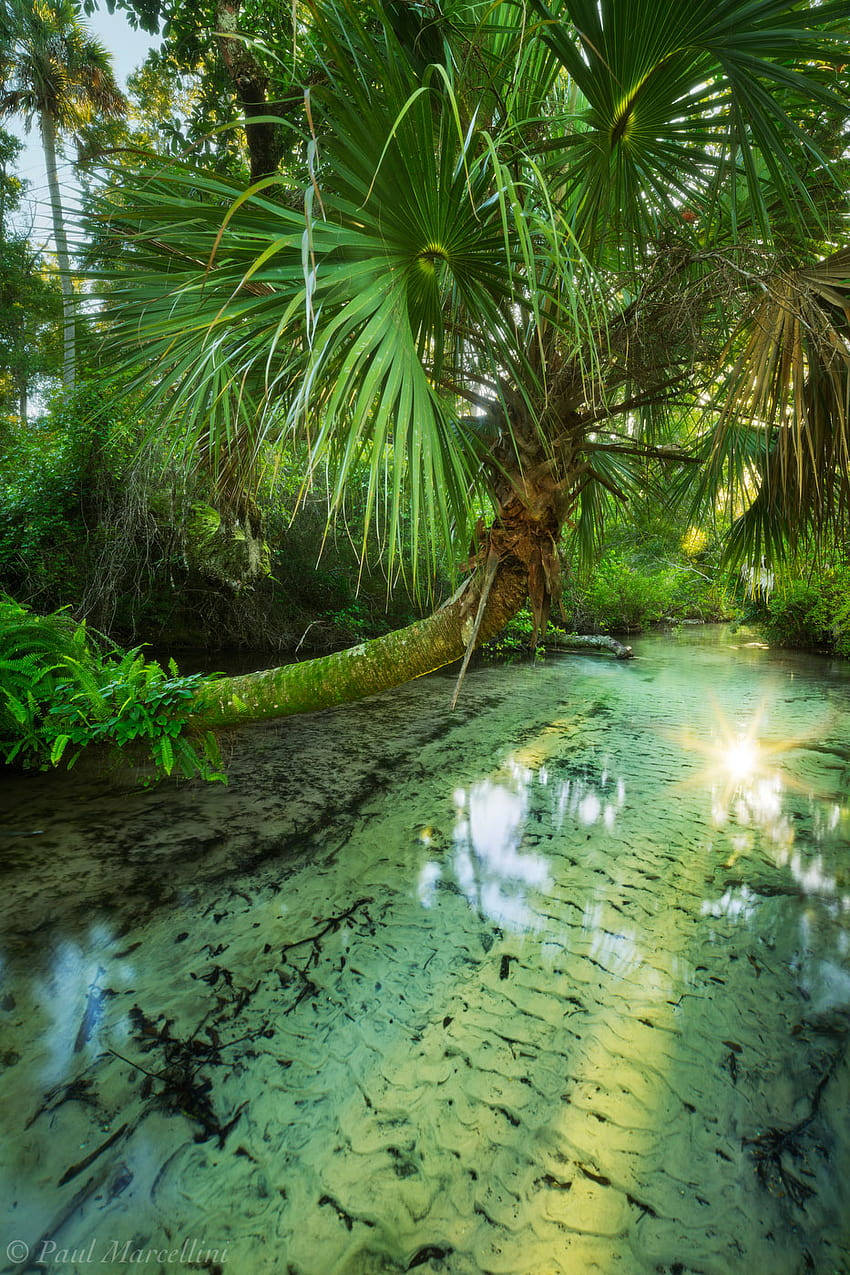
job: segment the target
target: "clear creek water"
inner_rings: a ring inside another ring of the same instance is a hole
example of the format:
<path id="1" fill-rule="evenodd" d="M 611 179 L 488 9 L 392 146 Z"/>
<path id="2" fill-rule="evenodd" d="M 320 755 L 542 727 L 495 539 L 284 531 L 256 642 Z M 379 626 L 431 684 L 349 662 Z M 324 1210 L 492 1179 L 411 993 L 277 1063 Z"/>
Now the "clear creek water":
<path id="1" fill-rule="evenodd" d="M 229 1275 L 537 1275 L 850 1273 L 850 668 L 820 658 L 766 651 L 722 630 L 638 639 L 633 663 L 573 655 L 470 673 L 458 711 L 449 713 L 450 680 L 435 676 L 349 708 L 243 731 L 230 740 L 230 786 L 119 792 L 61 777 L 4 778 L 0 787 L 0 1270 L 220 1270 Z"/>

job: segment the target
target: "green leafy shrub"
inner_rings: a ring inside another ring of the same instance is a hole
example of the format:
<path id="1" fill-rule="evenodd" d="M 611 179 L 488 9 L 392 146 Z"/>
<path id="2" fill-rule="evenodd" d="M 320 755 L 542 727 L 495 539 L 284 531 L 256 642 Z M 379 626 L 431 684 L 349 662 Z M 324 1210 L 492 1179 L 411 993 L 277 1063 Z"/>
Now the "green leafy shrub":
<path id="1" fill-rule="evenodd" d="M 735 613 L 735 606 L 729 589 L 722 579 L 709 577 L 693 568 L 673 566 L 666 573 L 667 600 L 664 619 L 682 620 L 717 621 L 731 619 Z"/>
<path id="2" fill-rule="evenodd" d="M 571 580 L 565 590 L 564 604 L 568 617 L 567 627 L 579 632 L 637 632 L 657 622 L 669 613 L 674 590 L 674 574 L 668 570 L 647 570 L 630 562 L 618 552 L 609 551 L 586 578 Z"/>
<path id="3" fill-rule="evenodd" d="M 98 644 L 86 628 L 62 613 L 41 617 L 9 598 L 0 596 L 0 760 L 43 769 L 62 762 L 71 767 L 85 747 L 95 744 L 115 746 L 146 745 L 157 774 L 224 780 L 217 743 L 211 731 L 194 736 L 187 732 L 189 714 L 205 679 L 201 674 L 181 678 L 172 660 L 167 673 L 158 663 L 146 661 L 139 648 L 123 653 L 106 643 Z"/>
<path id="4" fill-rule="evenodd" d="M 94 567 L 90 561 L 90 540 L 96 539 L 102 511 L 98 506 L 101 490 L 125 489 L 129 460 L 136 446 L 128 422 L 105 402 L 101 386 L 90 382 L 79 387 L 73 396 L 56 401 L 47 415 L 9 428 L 0 440 L 0 585 L 10 592 L 42 600 L 46 608 L 70 597 L 80 596 Z M 115 526 L 106 529 L 106 537 L 116 540 Z"/>
<path id="5" fill-rule="evenodd" d="M 604 631 L 625 632 L 637 632 L 662 619 L 668 610 L 672 592 L 669 572 L 648 573 L 628 563 L 618 554 L 611 554 L 602 561 L 593 576 L 586 599 L 594 625 Z"/>
<path id="6" fill-rule="evenodd" d="M 730 618 L 733 612 L 731 598 L 724 582 L 686 564 L 649 560 L 610 548 L 591 570 L 579 576 L 566 575 L 564 602 L 567 630 L 581 633 L 637 633 L 665 619 L 714 621 Z"/>
<path id="7" fill-rule="evenodd" d="M 762 628 L 768 641 L 776 645 L 828 651 L 850 658 L 850 565 L 844 564 L 814 573 L 809 578 L 786 580 L 769 600 L 762 621 Z"/>
<path id="8" fill-rule="evenodd" d="M 488 657 L 511 660 L 521 655 L 528 656 L 533 632 L 533 618 L 529 608 L 524 608 L 513 617 L 499 634 L 484 645 L 483 652 Z M 538 644 L 537 652 L 542 650 Z"/>
<path id="9" fill-rule="evenodd" d="M 72 399 L 56 399 L 48 414 L 24 427 L 12 420 L 0 433 L 0 589 L 45 612 L 69 603 L 126 647 L 147 640 L 159 647 L 253 647 L 286 651 L 331 650 L 403 625 L 423 610 L 403 586 L 388 592 L 374 530 L 368 537 L 369 562 L 359 562 L 369 469 L 365 464 L 356 473 L 344 519 L 328 534 L 326 501 L 320 490 L 302 492 L 308 458 L 301 449 L 271 450 L 262 457 L 263 475 L 256 503 L 261 525 L 258 535 L 247 536 L 245 526 L 214 508 L 209 478 L 200 467 L 194 474 L 180 472 L 170 440 L 145 439 L 145 419 L 129 400 L 105 401 L 100 384 L 82 384 Z"/>

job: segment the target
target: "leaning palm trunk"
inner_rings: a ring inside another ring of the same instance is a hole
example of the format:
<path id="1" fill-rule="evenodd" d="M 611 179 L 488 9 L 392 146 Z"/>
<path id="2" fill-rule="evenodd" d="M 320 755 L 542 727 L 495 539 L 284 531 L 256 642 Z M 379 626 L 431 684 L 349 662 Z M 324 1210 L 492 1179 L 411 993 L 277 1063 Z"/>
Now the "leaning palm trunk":
<path id="1" fill-rule="evenodd" d="M 56 154 L 56 124 L 48 112 L 43 112 L 40 121 L 51 207 L 53 227 L 63 304 L 63 386 L 67 394 L 72 392 L 75 384 L 76 348 L 75 331 L 75 297 L 71 272 L 71 265 L 60 194 Z"/>
<path id="2" fill-rule="evenodd" d="M 528 570 L 514 557 L 500 562 L 490 587 L 476 632 L 481 580 L 471 582 L 430 616 L 407 627 L 343 651 L 304 662 L 225 679 L 206 691 L 192 718 L 192 726 L 220 728 L 318 710 L 361 699 L 433 671 L 460 659 L 470 645 L 477 646 L 499 633 L 522 606 L 527 596 Z"/>
<path id="3" fill-rule="evenodd" d="M 534 616 L 533 648 L 538 632 L 545 630 L 551 598 L 559 593 L 558 539 L 574 505 L 577 470 L 571 453 L 559 469 L 553 461 L 542 462 L 537 443 L 526 439 L 527 464 L 524 472 L 511 461 L 509 448 L 500 464 L 495 490 L 497 516 L 489 529 L 480 528 L 480 543 L 469 565 L 474 569 L 465 586 L 431 616 L 399 630 L 330 656 L 223 680 L 206 689 L 191 720 L 199 727 L 216 728 L 318 710 L 370 696 L 465 658 L 458 683 L 459 690 L 472 651 L 499 633 L 529 598 Z M 512 438 L 519 437 L 520 425 L 514 421 Z"/>

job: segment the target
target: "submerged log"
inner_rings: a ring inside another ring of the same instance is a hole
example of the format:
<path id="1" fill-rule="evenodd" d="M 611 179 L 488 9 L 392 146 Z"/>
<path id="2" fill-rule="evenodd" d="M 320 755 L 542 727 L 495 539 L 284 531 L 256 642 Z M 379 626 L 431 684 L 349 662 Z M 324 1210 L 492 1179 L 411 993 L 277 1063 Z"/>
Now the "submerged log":
<path id="1" fill-rule="evenodd" d="M 617 659 L 622 660 L 634 658 L 634 653 L 632 647 L 621 643 L 609 635 L 571 635 L 547 637 L 543 644 L 546 650 L 559 651 L 599 651 L 612 653 Z"/>

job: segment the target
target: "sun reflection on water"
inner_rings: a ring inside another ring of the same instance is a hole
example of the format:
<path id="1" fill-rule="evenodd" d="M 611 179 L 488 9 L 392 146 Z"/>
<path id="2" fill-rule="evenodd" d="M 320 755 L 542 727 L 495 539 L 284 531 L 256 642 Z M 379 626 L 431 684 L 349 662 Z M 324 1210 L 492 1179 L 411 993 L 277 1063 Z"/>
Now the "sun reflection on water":
<path id="1" fill-rule="evenodd" d="M 846 808 L 832 800 L 827 806 L 793 770 L 794 763 L 781 756 L 806 747 L 820 737 L 813 733 L 803 736 L 770 739 L 762 732 L 768 709 L 762 704 L 748 723 L 731 725 L 715 703 L 715 729 L 709 737 L 685 731 L 673 737 L 686 750 L 702 757 L 704 763 L 686 780 L 684 786 L 705 788 L 710 792 L 712 823 L 716 829 L 726 829 L 725 845 L 732 847 L 722 866 L 732 869 L 744 855 L 752 854 L 786 873 L 802 896 L 819 899 L 837 915 L 850 912 L 850 894 L 843 888 L 844 882 L 826 868 L 823 855 L 814 853 L 805 836 L 797 845 L 794 821 L 801 811 L 789 808 L 789 793 L 805 794 L 813 841 L 819 843 L 839 835 Z M 757 911 L 770 896 L 740 880 L 727 880 L 722 896 L 702 902 L 702 915 L 739 923 L 752 923 Z"/>
<path id="2" fill-rule="evenodd" d="M 731 779 L 737 782 L 744 780 L 750 776 L 756 771 L 759 764 L 759 756 L 757 744 L 754 740 L 746 736 L 739 736 L 728 744 L 722 758 L 722 765 Z"/>
<path id="3" fill-rule="evenodd" d="M 744 830 L 760 830 L 776 845 L 787 849 L 794 841 L 793 827 L 783 808 L 786 788 L 801 789 L 778 759 L 807 742 L 801 738 L 769 739 L 763 731 L 768 708 L 762 703 L 747 723 L 732 723 L 714 702 L 714 726 L 710 733 L 698 734 L 691 730 L 674 733 L 672 738 L 684 751 L 702 758 L 703 763 L 685 782 L 685 786 L 707 789 L 710 793 L 712 821 L 717 828 L 733 822 Z M 746 833 L 733 838 L 732 862 L 752 846 L 752 836 Z"/>

